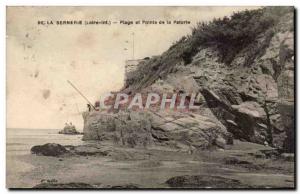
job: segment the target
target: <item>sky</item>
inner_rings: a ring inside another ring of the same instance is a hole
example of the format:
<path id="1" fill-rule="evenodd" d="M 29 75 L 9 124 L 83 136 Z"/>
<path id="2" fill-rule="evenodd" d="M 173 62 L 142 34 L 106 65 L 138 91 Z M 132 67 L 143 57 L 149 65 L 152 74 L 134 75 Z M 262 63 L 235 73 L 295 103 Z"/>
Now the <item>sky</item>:
<path id="1" fill-rule="evenodd" d="M 83 127 L 83 121 L 81 113 L 86 110 L 86 101 L 67 83 L 68 79 L 92 102 L 98 100 L 101 94 L 119 90 L 124 85 L 124 68 L 125 60 L 132 58 L 132 35 L 134 31 L 134 51 L 136 59 L 158 55 L 165 51 L 175 42 L 185 35 L 190 34 L 191 28 L 201 21 L 209 21 L 217 17 L 229 16 L 234 12 L 249 9 L 253 9 L 257 7 L 79 7 L 7 7 L 7 32 L 6 36 L 7 50 L 7 62 L 6 66 L 7 72 L 6 94 L 7 98 L 7 128 L 60 129 L 64 127 L 65 122 L 72 122 L 81 131 Z M 116 24 L 108 25 L 38 25 L 38 21 L 48 21 L 81 20 L 86 21 L 105 20 L 116 21 Z M 119 24 L 120 20 L 129 21 L 144 20 L 169 21 L 178 20 L 189 20 L 190 24 L 147 25 L 141 24 L 128 25 Z"/>

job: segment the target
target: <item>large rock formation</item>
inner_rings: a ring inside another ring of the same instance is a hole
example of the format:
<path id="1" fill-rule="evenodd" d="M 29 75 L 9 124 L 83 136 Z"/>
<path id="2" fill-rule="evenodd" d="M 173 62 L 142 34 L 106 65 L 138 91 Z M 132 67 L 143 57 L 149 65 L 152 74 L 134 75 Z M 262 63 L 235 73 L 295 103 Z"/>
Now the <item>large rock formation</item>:
<path id="1" fill-rule="evenodd" d="M 105 115 L 100 112 L 84 113 L 84 139 L 113 140 L 124 145 L 137 146 L 152 145 L 157 142 L 170 145 L 172 143 L 198 148 L 207 147 L 216 143 L 222 144 L 220 139 L 227 139 L 231 133 L 234 138 L 284 149 L 284 151 L 293 152 L 294 148 L 294 38 L 294 10 L 290 7 L 269 7 L 256 10 L 237 13 L 230 18 L 215 20 L 207 24 L 201 24 L 193 30 L 192 34 L 181 39 L 160 56 L 151 58 L 141 63 L 122 91 L 132 94 L 139 92 L 179 92 L 184 93 L 201 92 L 201 109 L 190 115 L 178 115 L 174 113 L 167 115 L 161 114 L 158 119 L 152 112 L 143 113 L 139 116 L 132 116 L 139 113 L 118 113 L 114 115 Z M 169 122 L 168 119 L 177 121 Z"/>
<path id="2" fill-rule="evenodd" d="M 181 149 L 191 151 L 194 149 L 204 149 L 212 146 L 225 147 L 228 141 L 230 143 L 230 135 L 217 124 L 207 117 L 192 113 L 188 114 L 184 114 L 176 112 L 171 113 L 159 112 L 155 113 L 150 111 L 137 112 L 133 111 L 127 112 L 121 111 L 118 113 L 95 112 L 88 112 L 84 114 L 84 133 L 83 140 L 99 140 L 105 142 L 112 142 L 118 145 L 130 147 L 137 147 L 144 148 L 159 145 L 167 146 L 171 148 Z"/>

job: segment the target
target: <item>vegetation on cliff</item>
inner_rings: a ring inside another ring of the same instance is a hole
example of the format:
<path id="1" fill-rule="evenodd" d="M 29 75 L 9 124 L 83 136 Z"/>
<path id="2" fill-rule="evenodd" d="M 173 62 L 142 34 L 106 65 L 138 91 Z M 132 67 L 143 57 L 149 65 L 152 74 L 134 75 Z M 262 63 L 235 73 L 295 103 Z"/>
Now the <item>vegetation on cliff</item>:
<path id="1" fill-rule="evenodd" d="M 293 13 L 293 7 L 267 7 L 254 10 L 248 10 L 236 13 L 229 17 L 215 19 L 209 22 L 200 22 L 193 28 L 191 34 L 183 37 L 171 46 L 168 50 L 158 57 L 153 57 L 146 61 L 141 62 L 134 77 L 125 84 L 125 88 L 129 86 L 131 91 L 139 90 L 150 85 L 157 79 L 164 78 L 170 73 L 176 71 L 175 66 L 183 64 L 186 65 L 192 63 L 192 58 L 196 55 L 200 48 L 204 48 L 208 47 L 213 48 L 218 51 L 219 60 L 229 66 L 235 57 L 240 53 L 244 53 L 247 59 L 245 65 L 251 65 L 255 57 L 263 54 L 275 32 L 279 30 L 280 25 L 278 24 L 284 19 L 292 21 L 293 17 L 287 14 Z M 257 41 L 262 36 L 264 37 L 264 41 Z M 293 31 L 293 25 L 289 25 L 291 31 Z"/>
<path id="2" fill-rule="evenodd" d="M 182 55 L 182 56 L 186 64 L 191 62 L 191 57 L 196 53 L 199 46 L 208 46 L 215 47 L 218 51 L 220 55 L 220 60 L 226 64 L 230 64 L 235 56 L 246 47 L 254 42 L 261 33 L 265 33 L 269 37 L 268 40 L 270 40 L 270 38 L 274 33 L 274 27 L 286 13 L 291 12 L 291 8 L 287 7 L 286 8 L 278 7 L 269 7 L 260 9 L 235 13 L 230 17 L 219 18 L 207 23 L 203 22 L 198 23 L 197 26 L 192 29 L 192 34 L 189 39 L 190 45 L 186 47 Z"/>

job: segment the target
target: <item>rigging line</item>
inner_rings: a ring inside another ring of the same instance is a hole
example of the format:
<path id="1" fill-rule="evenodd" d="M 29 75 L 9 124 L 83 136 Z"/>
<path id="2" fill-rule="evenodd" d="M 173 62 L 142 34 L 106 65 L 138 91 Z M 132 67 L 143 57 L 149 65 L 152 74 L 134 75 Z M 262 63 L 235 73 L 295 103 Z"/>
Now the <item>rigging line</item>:
<path id="1" fill-rule="evenodd" d="M 95 106 L 80 92 L 79 89 L 76 88 L 75 85 L 73 85 L 68 79 L 67 81 L 80 95 L 92 106 L 94 110 L 96 110 Z"/>

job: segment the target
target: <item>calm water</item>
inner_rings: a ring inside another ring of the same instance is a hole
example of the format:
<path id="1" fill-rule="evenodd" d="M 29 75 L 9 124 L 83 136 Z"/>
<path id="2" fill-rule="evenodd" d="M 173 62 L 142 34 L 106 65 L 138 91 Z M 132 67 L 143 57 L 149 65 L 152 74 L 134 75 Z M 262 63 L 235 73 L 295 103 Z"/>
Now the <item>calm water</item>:
<path id="1" fill-rule="evenodd" d="M 59 130 L 51 129 L 15 129 L 9 128 L 8 130 L 7 128 L 6 142 L 6 146 L 7 156 L 12 155 L 23 155 L 30 154 L 30 150 L 32 146 L 37 145 L 41 145 L 47 143 L 58 143 L 62 145 L 76 145 L 83 144 L 83 143 L 82 139 L 81 141 L 82 135 L 68 135 L 58 134 Z"/>
<path id="2" fill-rule="evenodd" d="M 41 145 L 47 143 L 58 143 L 62 145 L 76 145 L 83 144 L 82 137 L 82 135 L 68 135 L 58 134 L 59 130 L 51 129 L 16 129 L 8 128 L 6 135 L 6 184 L 8 188 L 20 188 L 31 187 L 36 184 L 32 178 L 25 178 L 24 175 L 29 172 L 35 168 L 30 161 L 33 159 L 25 160 L 23 158 L 28 158 L 34 157 L 30 152 L 31 147 L 35 145 Z"/>

